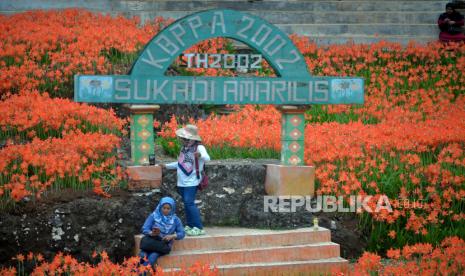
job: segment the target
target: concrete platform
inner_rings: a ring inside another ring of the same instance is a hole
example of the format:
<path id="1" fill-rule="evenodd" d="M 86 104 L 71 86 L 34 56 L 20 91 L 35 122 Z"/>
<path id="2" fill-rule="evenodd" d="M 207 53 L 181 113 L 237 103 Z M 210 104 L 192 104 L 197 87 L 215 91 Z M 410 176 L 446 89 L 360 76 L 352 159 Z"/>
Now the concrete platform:
<path id="1" fill-rule="evenodd" d="M 265 190 L 267 195 L 280 196 L 313 196 L 315 192 L 315 166 L 293 166 L 269 164 L 266 169 Z"/>
<path id="2" fill-rule="evenodd" d="M 333 269 L 347 269 L 348 261 L 340 257 L 340 248 L 338 244 L 331 242 L 331 232 L 327 229 L 320 227 L 316 230 L 312 228 L 303 228 L 292 230 L 275 230 L 221 227 L 205 227 L 207 235 L 192 237 L 186 236 L 184 240 L 175 241 L 172 251 L 169 255 L 160 258 L 158 264 L 166 271 L 175 271 L 182 267 L 189 267 L 197 262 L 209 264 L 218 268 L 221 275 L 283 275 L 299 275 L 299 273 L 328 273 Z M 136 235 L 136 253 L 142 235 Z"/>
<path id="3" fill-rule="evenodd" d="M 131 191 L 146 191 L 154 189 L 160 187 L 162 179 L 162 169 L 159 165 L 152 166 L 127 166 L 128 180 L 128 189 Z"/>

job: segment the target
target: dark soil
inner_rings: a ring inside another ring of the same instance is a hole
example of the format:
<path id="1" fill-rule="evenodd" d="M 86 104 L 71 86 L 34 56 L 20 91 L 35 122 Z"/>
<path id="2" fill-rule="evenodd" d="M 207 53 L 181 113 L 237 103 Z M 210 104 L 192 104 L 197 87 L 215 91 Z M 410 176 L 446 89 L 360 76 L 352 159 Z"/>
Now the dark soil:
<path id="1" fill-rule="evenodd" d="M 184 222 L 184 212 L 180 197 L 175 190 L 176 177 L 175 171 L 163 171 L 163 184 L 159 190 L 149 193 L 131 193 L 120 188 L 111 192 L 111 198 L 102 198 L 89 191 L 80 191 L 66 190 L 59 192 L 50 192 L 40 200 L 16 204 L 15 208 L 0 213 L 0 265 L 15 265 L 10 259 L 19 253 L 40 252 L 47 258 L 51 258 L 59 251 L 72 254 L 80 261 L 92 262 L 91 256 L 94 250 L 98 252 L 105 250 L 113 261 L 120 262 L 133 255 L 135 234 L 140 233 L 140 229 L 147 215 L 151 213 L 162 196 L 173 196 L 178 203 L 177 213 Z M 281 229 L 303 227 L 310 227 L 313 223 L 313 214 L 304 209 L 294 213 L 281 213 L 263 212 L 264 179 L 266 170 L 264 164 L 278 162 L 277 160 L 217 160 L 210 162 L 207 168 L 211 180 L 208 190 L 198 193 L 199 206 L 205 226 L 222 225 L 261 228 Z M 318 213 L 319 225 L 329 229 L 335 225 L 336 229 L 331 229 L 332 241 L 341 245 L 341 256 L 347 259 L 354 259 L 361 255 L 366 245 L 365 235 L 357 228 L 358 219 L 355 214 L 333 213 Z"/>
<path id="2" fill-rule="evenodd" d="M 14 208 L 0 214 L 0 263 L 7 264 L 16 254 L 31 252 L 41 253 L 47 258 L 51 258 L 58 251 L 69 253 L 83 261 L 89 261 L 93 251 L 106 250 L 114 261 L 122 261 L 124 257 L 131 256 L 134 245 L 133 235 L 138 232 L 147 214 L 151 212 L 153 205 L 149 202 L 157 202 L 158 198 L 151 198 L 151 200 L 140 200 L 124 190 L 117 190 L 111 193 L 112 197 L 108 199 L 99 197 L 90 191 L 77 191 L 68 190 L 58 193 L 52 193 L 37 202 L 30 202 L 18 205 Z"/>

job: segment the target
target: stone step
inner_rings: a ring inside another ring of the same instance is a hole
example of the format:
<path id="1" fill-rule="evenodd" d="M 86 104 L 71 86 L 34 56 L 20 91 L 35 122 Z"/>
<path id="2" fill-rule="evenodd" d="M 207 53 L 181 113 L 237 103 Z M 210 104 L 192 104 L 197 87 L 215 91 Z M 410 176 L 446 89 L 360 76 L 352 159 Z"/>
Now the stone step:
<path id="1" fill-rule="evenodd" d="M 111 1 L 107 0 L 95 1 L 60 1 L 38 0 L 34 1 L 22 0 L 14 1 L 0 1 L 0 10 L 6 10 L 53 9 L 58 9 L 74 7 L 84 8 L 99 11 L 150 11 L 154 10 L 161 11 L 194 11 L 218 8 L 225 8 L 239 10 L 257 10 L 261 11 L 268 10 L 293 11 L 315 11 L 319 12 L 326 11 L 399 11 L 409 12 L 430 11 L 443 11 L 447 1 L 362 1 L 358 0 L 330 1 L 326 0 L 316 1 L 305 1 L 301 0 L 287 1 L 257 1 L 253 2 L 228 0 L 190 1 L 181 0 L 175 1 Z"/>
<path id="2" fill-rule="evenodd" d="M 404 45 L 408 44 L 412 40 L 418 43 L 426 43 L 439 40 L 437 35 L 425 36 L 403 35 L 352 35 L 326 35 L 308 36 L 309 40 L 319 45 L 336 44 L 344 44 L 348 42 L 353 42 L 359 44 L 366 44 L 375 43 L 381 41 L 381 40 L 390 42 L 399 43 Z"/>
<path id="3" fill-rule="evenodd" d="M 229 265 L 222 265 L 216 266 L 220 275 L 225 276 L 244 276 L 248 275 L 252 276 L 272 276 L 285 275 L 289 276 L 306 275 L 322 275 L 331 274 L 334 270 L 346 273 L 348 272 L 348 261 L 339 257 L 334 258 L 330 258 L 313 260 L 282 262 L 249 263 Z M 181 269 L 164 269 L 163 272 L 174 272 Z"/>
<path id="4" fill-rule="evenodd" d="M 327 229 L 322 227 L 314 228 L 304 228 L 289 230 L 276 230 L 229 227 L 205 227 L 207 235 L 190 237 L 176 241 L 170 254 L 159 258 L 158 263 L 165 272 L 172 272 L 198 263 L 203 264 L 208 264 L 213 267 L 217 267 L 221 275 L 303 275 L 329 273 L 332 269 L 339 268 L 346 272 L 348 265 L 348 261 L 340 257 L 340 245 L 331 242 L 331 232 Z M 141 236 L 136 237 L 136 255 Z"/>
<path id="5" fill-rule="evenodd" d="M 358 11 L 335 11 L 323 12 L 301 11 L 263 11 L 246 11 L 249 13 L 256 15 L 273 24 L 358 24 L 362 23 L 369 24 L 436 24 L 440 11 L 415 12 L 384 12 L 378 11 L 374 12 Z M 121 13 L 127 17 L 140 16 L 142 21 L 150 20 L 156 17 L 161 17 L 177 19 L 183 17 L 192 13 L 194 11 L 125 11 Z M 116 16 L 120 12 L 111 12 L 112 16 Z"/>
<path id="6" fill-rule="evenodd" d="M 316 231 L 311 228 L 303 228 L 292 230 L 272 230 L 254 229 L 230 227 L 206 227 L 205 230 L 207 234 L 202 236 L 187 236 L 182 240 L 175 241 L 173 246 L 172 253 L 179 252 L 201 250 L 217 250 L 266 247 L 281 246 L 286 246 L 304 244 L 312 244 L 331 241 L 331 234 L 330 230 L 320 227 Z M 138 248 L 142 234 L 135 237 L 136 248 Z"/>
<path id="7" fill-rule="evenodd" d="M 231 249 L 225 250 L 199 250 L 172 252 L 168 255 L 161 257 L 158 262 L 161 267 L 166 268 L 171 268 L 188 267 L 196 263 L 209 264 L 213 266 L 220 265 L 226 265 L 250 263 L 277 262 L 301 261 L 322 259 L 340 257 L 340 248 L 339 244 L 328 242 L 320 242 L 322 243 L 305 244 L 301 245 L 283 246 L 256 248 Z"/>
<path id="8" fill-rule="evenodd" d="M 296 33 L 307 36 L 324 35 L 376 35 L 410 35 L 414 34 L 417 36 L 429 36 L 434 35 L 436 38 L 439 33 L 439 30 L 436 24 L 276 24 L 279 28 L 289 34 Z"/>
<path id="9" fill-rule="evenodd" d="M 0 14 L 10 14 L 31 9 L 60 9 L 73 7 L 84 8 L 96 12 L 107 13 L 115 16 L 121 14 L 127 17 L 140 16 L 141 23 L 159 16 L 176 19 L 198 11 L 215 8 L 226 8 L 239 10 L 254 14 L 276 25 L 288 33 L 294 33 L 308 36 L 319 44 L 344 43 L 351 40 L 356 43 L 370 43 L 385 40 L 407 44 L 411 39 L 423 43 L 437 40 L 439 31 L 436 24 L 439 14 L 443 12 L 448 1 L 426 0 L 393 1 L 333 0 L 290 0 L 286 1 L 276 0 L 256 1 L 252 2 L 228 0 L 197 0 L 193 1 L 177 0 L 172 1 L 164 0 L 157 1 L 147 0 L 130 1 L 122 0 L 102 0 L 90 1 L 80 0 L 71 2 L 67 1 L 60 1 L 40 0 L 34 1 L 22 0 L 10 1 L 0 0 Z"/>
<path id="10" fill-rule="evenodd" d="M 394 11 L 390 12 L 376 11 L 372 12 L 362 11 L 328 11 L 324 12 L 316 11 L 278 11 L 274 10 L 266 11 L 261 10 L 257 11 L 253 10 L 248 10 L 247 12 L 258 16 L 273 24 L 363 24 L 403 24 L 407 25 L 416 24 L 435 24 L 441 11 L 408 12 L 402 11 Z M 153 10 L 129 10 L 117 11 L 111 10 L 107 12 L 113 16 L 122 14 L 127 17 L 140 16 L 142 22 L 158 17 L 170 18 L 177 19 L 183 17 L 192 13 L 194 11 L 175 11 Z M 18 11 L 0 8 L 1 13 L 6 14 L 11 14 Z M 95 9 L 90 10 L 97 12 L 106 12 L 106 11 Z"/>
<path id="11" fill-rule="evenodd" d="M 159 1 L 150 2 L 146 1 L 128 2 L 130 1 L 118 2 L 113 7 L 114 10 L 119 10 L 123 11 L 127 10 L 150 11 L 150 10 L 171 11 L 203 10 L 220 8 L 225 9 L 232 9 L 246 11 L 256 10 L 259 11 L 269 10 L 292 11 L 314 11 L 318 12 L 335 11 L 401 11 L 405 12 L 434 11 L 443 11 L 447 1 L 429 1 L 422 3 L 407 1 L 269 1 L 245 2 L 227 0 L 227 1 Z"/>
<path id="12" fill-rule="evenodd" d="M 315 43 L 319 45 L 340 44 L 344 44 L 350 42 L 361 44 L 368 44 L 375 43 L 381 41 L 386 41 L 394 43 L 399 43 L 403 45 L 407 44 L 412 40 L 418 43 L 424 44 L 438 40 L 438 34 L 427 35 L 419 36 L 415 36 L 410 34 L 400 35 L 385 35 L 373 34 L 369 35 L 361 34 L 345 34 L 335 35 L 313 34 L 306 33 L 300 35 L 305 35 L 310 41 Z M 236 49 L 243 51 L 253 51 L 250 47 L 238 41 L 232 40 L 233 46 Z"/>

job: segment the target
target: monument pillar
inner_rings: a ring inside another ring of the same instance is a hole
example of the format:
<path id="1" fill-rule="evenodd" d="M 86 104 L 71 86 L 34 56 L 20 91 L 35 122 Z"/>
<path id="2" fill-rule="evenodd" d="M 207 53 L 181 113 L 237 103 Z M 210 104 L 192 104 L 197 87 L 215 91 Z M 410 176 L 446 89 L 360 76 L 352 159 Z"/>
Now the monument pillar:
<path id="1" fill-rule="evenodd" d="M 160 165 L 149 164 L 149 156 L 154 154 L 154 138 L 153 115 L 155 111 L 159 109 L 159 105 L 131 105 L 128 107 L 131 112 L 130 123 L 131 159 L 133 165 L 127 167 L 128 177 L 128 190 L 151 190 L 160 186 L 162 177 L 162 171 Z"/>
<path id="2" fill-rule="evenodd" d="M 281 152 L 281 164 L 277 165 L 273 164 L 267 165 L 266 173 L 265 190 L 268 195 L 282 196 L 295 195 L 305 196 L 314 195 L 314 186 L 315 168 L 312 166 L 305 166 L 304 152 L 305 110 L 303 107 L 293 106 L 282 106 L 278 108 L 282 114 Z"/>

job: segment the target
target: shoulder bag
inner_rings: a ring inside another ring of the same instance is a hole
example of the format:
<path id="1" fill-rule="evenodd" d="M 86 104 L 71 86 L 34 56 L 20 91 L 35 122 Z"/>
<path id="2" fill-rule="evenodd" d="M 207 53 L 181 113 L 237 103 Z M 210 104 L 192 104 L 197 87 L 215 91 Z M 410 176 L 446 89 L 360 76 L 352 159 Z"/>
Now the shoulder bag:
<path id="1" fill-rule="evenodd" d="M 140 249 L 146 252 L 155 252 L 159 253 L 163 255 L 168 254 L 171 250 L 171 249 L 167 242 L 163 241 L 161 237 L 160 236 L 156 236 L 144 235 L 144 236 L 141 240 L 140 245 Z"/>
<path id="2" fill-rule="evenodd" d="M 198 190 L 200 190 L 200 191 L 205 189 L 208 187 L 209 181 L 208 177 L 205 171 L 205 166 L 203 166 L 202 171 L 200 176 L 199 167 L 199 161 L 197 156 L 195 156 L 195 166 L 197 179 L 201 179 L 198 186 Z M 195 152 L 197 152 L 198 144 L 195 149 Z"/>

